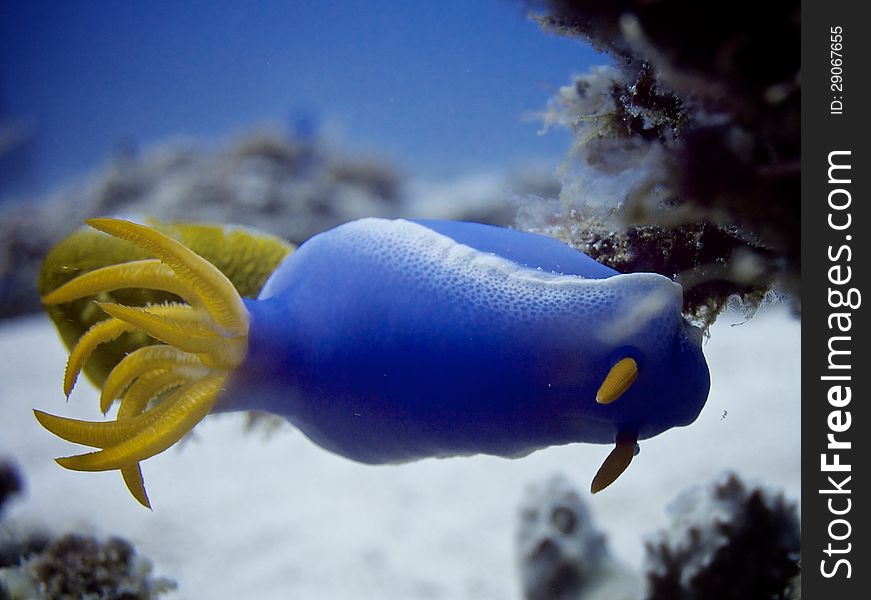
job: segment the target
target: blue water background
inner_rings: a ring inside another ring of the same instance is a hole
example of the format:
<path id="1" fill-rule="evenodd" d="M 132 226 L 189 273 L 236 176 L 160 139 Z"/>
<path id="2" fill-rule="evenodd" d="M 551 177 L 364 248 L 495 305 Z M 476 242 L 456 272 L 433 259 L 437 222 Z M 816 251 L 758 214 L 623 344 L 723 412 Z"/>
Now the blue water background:
<path id="1" fill-rule="evenodd" d="M 505 168 L 535 159 L 558 161 L 570 146 L 567 133 L 536 134 L 540 125 L 523 117 L 544 108 L 549 97 L 574 74 L 605 60 L 581 42 L 547 35 L 526 16 L 527 6 L 512 0 L 446 0 L 437 2 L 340 0 L 334 2 L 242 1 L 7 1 L 0 3 L 0 127 L 20 140 L 0 155 L 0 191 L 32 197 L 98 166 L 118 150 L 129 151 L 181 136 L 213 143 L 265 123 L 304 135 L 326 137 L 349 151 L 368 151 L 391 160 L 411 175 L 441 176 L 489 168 Z"/>

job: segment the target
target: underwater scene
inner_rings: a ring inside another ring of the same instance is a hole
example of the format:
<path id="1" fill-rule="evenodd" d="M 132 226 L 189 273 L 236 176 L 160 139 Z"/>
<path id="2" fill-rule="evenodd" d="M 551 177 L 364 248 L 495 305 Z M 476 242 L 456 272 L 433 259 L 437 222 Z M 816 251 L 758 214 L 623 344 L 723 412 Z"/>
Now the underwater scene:
<path id="1" fill-rule="evenodd" d="M 8 2 L 0 10 L 0 599 L 272 599 L 693 600 L 800 599 L 800 26 L 799 3 L 555 0 L 260 2 Z"/>

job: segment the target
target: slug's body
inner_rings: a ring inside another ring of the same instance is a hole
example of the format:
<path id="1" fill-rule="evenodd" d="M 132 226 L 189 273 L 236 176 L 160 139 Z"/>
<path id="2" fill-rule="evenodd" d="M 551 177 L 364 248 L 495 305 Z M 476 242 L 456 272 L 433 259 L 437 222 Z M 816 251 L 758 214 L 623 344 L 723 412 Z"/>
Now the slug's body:
<path id="1" fill-rule="evenodd" d="M 282 261 L 255 299 L 241 301 L 217 269 L 208 270 L 194 258 L 174 259 L 180 245 L 143 226 L 112 220 L 96 220 L 93 226 L 152 250 L 163 262 L 149 261 L 149 278 L 115 267 L 89 273 L 45 296 L 49 304 L 121 287 L 154 287 L 178 294 L 191 305 L 138 309 L 100 305 L 122 329 L 139 328 L 175 347 L 157 346 L 161 355 L 122 360 L 104 384 L 104 409 L 117 397 L 123 398 L 117 422 L 87 423 L 36 413 L 42 423 L 60 436 L 104 450 L 59 460 L 66 467 L 83 470 L 121 469 L 133 494 L 145 503 L 137 462 L 169 446 L 211 410 L 260 409 L 285 416 L 320 446 L 359 462 L 380 463 L 479 453 L 516 457 L 550 445 L 574 442 L 618 443 L 593 482 L 594 492 L 609 484 L 630 462 L 636 441 L 694 421 L 708 396 L 709 376 L 700 348 L 701 334 L 681 318 L 681 287 L 655 273 L 621 275 L 557 241 L 541 236 L 470 223 L 363 219 L 313 237 Z M 89 352 L 79 351 L 69 370 L 76 374 Z M 104 339 L 87 333 L 81 342 L 90 350 Z"/>

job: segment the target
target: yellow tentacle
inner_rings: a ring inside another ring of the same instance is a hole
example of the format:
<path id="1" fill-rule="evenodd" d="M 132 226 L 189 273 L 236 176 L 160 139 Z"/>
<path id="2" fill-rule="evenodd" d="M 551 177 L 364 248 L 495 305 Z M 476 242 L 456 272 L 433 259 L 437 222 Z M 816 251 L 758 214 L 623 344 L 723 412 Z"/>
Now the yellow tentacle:
<path id="1" fill-rule="evenodd" d="M 143 460 L 162 452 L 174 444 L 209 413 L 227 376 L 223 374 L 212 374 L 201 380 L 190 384 L 190 386 L 154 424 L 119 444 L 96 452 L 56 459 L 59 465 L 72 470 L 85 471 L 100 471 L 118 469 Z"/>
<path id="2" fill-rule="evenodd" d="M 70 395 L 80 372 L 91 353 L 100 345 L 112 341 L 124 333 L 137 330 L 136 323 L 125 322 L 115 318 L 110 318 L 97 323 L 83 334 L 71 351 L 67 364 L 64 377 L 64 392 L 66 396 Z M 203 316 L 192 310 L 190 306 L 176 303 L 150 307 L 149 312 L 157 316 L 166 315 L 171 315 L 174 322 L 201 321 Z M 105 311 L 106 303 L 97 303 Z"/>
<path id="3" fill-rule="evenodd" d="M 137 501 L 145 507 L 151 509 L 151 505 L 145 487 L 140 465 L 138 462 L 131 465 L 125 466 L 120 469 L 124 481 L 127 488 Z"/>
<path id="4" fill-rule="evenodd" d="M 144 288 L 168 292 L 179 296 L 192 303 L 197 302 L 197 298 L 171 268 L 156 259 L 148 259 L 104 267 L 88 272 L 79 276 L 42 297 L 42 303 L 48 305 L 59 304 L 124 288 Z"/>
<path id="5" fill-rule="evenodd" d="M 123 396 L 117 415 L 118 420 L 133 417 L 145 411 L 150 401 L 173 388 L 191 381 L 191 374 L 175 369 L 170 371 L 162 370 L 151 371 L 137 378 Z"/>
<path id="6" fill-rule="evenodd" d="M 102 413 L 107 413 L 112 404 L 128 387 L 136 378 L 151 371 L 160 370 L 170 370 L 181 366 L 188 367 L 195 367 L 202 364 L 196 355 L 184 352 L 173 347 L 161 344 L 143 347 L 126 356 L 113 370 L 107 378 L 101 393 L 100 406 Z"/>
<path id="7" fill-rule="evenodd" d="M 63 386 L 64 394 L 69 398 L 79 374 L 88 358 L 95 348 L 101 344 L 109 342 L 115 339 L 123 333 L 135 330 L 135 326 L 116 319 L 108 319 L 97 323 L 88 330 L 79 340 L 71 351 L 65 370 Z"/>
<path id="8" fill-rule="evenodd" d="M 221 271 L 177 241 L 149 227 L 118 219 L 100 218 L 85 221 L 91 226 L 101 231 L 136 244 L 157 257 L 172 269 L 181 281 L 191 288 L 217 324 L 226 329 L 231 335 L 247 335 L 248 316 L 240 297 L 233 285 Z"/>
<path id="9" fill-rule="evenodd" d="M 157 406 L 138 415 L 111 421 L 95 422 L 61 417 L 34 410 L 35 416 L 42 426 L 59 437 L 73 443 L 99 448 L 107 448 L 118 445 L 125 440 L 141 433 L 147 428 L 151 427 L 167 413 L 180 398 L 187 394 L 193 383 L 188 383 L 172 394 Z"/>
<path id="10" fill-rule="evenodd" d="M 179 400 L 189 394 L 196 382 L 188 382 L 152 409 L 114 421 L 86 421 L 53 415 L 37 410 L 33 411 L 40 424 L 58 437 L 73 443 L 94 448 L 110 448 L 141 433 L 162 419 L 167 412 L 171 410 Z"/>
<path id="11" fill-rule="evenodd" d="M 150 308 L 122 306 L 118 304 L 97 302 L 101 309 L 111 316 L 142 330 L 152 337 L 190 353 L 207 353 L 214 350 L 214 330 L 209 328 L 208 323 L 203 323 L 204 315 L 200 315 L 200 320 L 182 319 L 175 319 L 168 310 L 158 315 Z"/>
<path id="12" fill-rule="evenodd" d="M 134 382 L 122 400 L 117 416 L 118 420 L 134 417 L 142 413 L 146 408 L 150 400 L 171 389 L 188 381 L 183 374 L 175 371 L 156 371 L 140 377 Z M 125 485 L 136 500 L 150 510 L 151 506 L 144 484 L 140 463 L 136 463 L 120 468 Z"/>

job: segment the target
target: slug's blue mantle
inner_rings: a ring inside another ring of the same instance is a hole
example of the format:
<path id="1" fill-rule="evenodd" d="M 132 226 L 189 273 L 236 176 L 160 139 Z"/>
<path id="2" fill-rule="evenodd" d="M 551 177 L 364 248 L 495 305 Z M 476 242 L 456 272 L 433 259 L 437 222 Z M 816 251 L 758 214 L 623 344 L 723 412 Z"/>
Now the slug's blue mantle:
<path id="1" fill-rule="evenodd" d="M 550 445 L 577 442 L 613 443 L 621 431 L 645 438 L 693 421 L 705 403 L 710 379 L 700 348 L 700 333 L 681 318 L 681 288 L 658 274 L 621 275 L 551 238 L 473 223 L 392 221 L 365 218 L 312 237 L 280 265 L 256 301 L 245 302 L 252 317 L 248 356 L 232 377 L 226 407 L 255 407 L 286 416 L 319 445 L 355 460 L 370 463 L 405 461 L 424 457 L 482 453 L 516 457 Z M 628 356 L 638 363 L 638 379 L 618 401 L 605 405 L 597 403 L 595 394 L 615 363 Z"/>
<path id="2" fill-rule="evenodd" d="M 542 236 L 473 223 L 362 219 L 316 235 L 283 260 L 254 300 L 241 300 L 220 272 L 179 244 L 144 226 L 108 219 L 92 221 L 91 225 L 145 247 L 161 260 L 122 264 L 84 275 L 43 298 L 48 304 L 119 287 L 148 287 L 175 292 L 189 303 L 140 309 L 100 304 L 113 318 L 86 334 L 72 352 L 67 375 L 67 392 L 90 349 L 122 332 L 139 328 L 167 344 L 143 348 L 126 357 L 105 380 L 102 401 L 106 411 L 116 397 L 124 397 L 115 425 L 78 422 L 36 412 L 43 425 L 66 439 L 104 449 L 95 453 L 59 459 L 64 467 L 82 470 L 120 469 L 134 496 L 147 505 L 137 462 L 167 448 L 212 410 L 260 409 L 285 416 L 321 447 L 365 464 L 482 453 L 516 458 L 550 445 L 584 442 L 617 444 L 593 481 L 593 492 L 608 486 L 629 464 L 638 440 L 693 422 L 706 402 L 710 377 L 701 349 L 701 332 L 681 318 L 682 288 L 664 276 L 646 273 L 621 275 L 556 240 Z M 149 399 L 159 404 L 145 411 Z M 161 394 L 178 387 L 166 400 Z"/>

